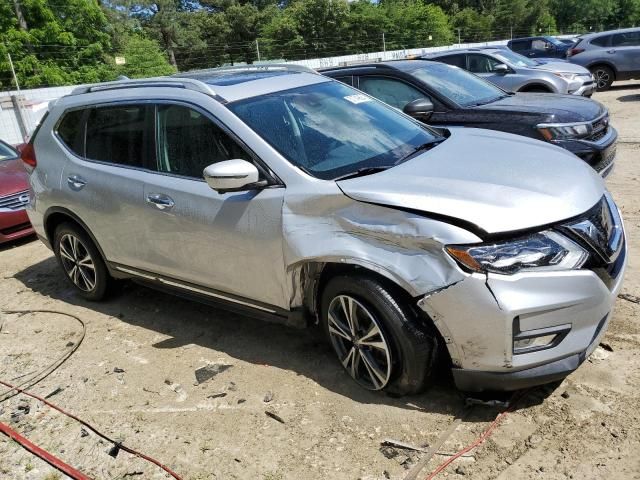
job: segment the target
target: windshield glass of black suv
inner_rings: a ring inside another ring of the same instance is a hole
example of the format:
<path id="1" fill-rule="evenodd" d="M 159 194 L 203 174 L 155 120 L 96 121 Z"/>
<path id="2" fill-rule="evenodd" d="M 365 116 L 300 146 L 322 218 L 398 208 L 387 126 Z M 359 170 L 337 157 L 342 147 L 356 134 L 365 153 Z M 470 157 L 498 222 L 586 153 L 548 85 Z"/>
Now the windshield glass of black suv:
<path id="1" fill-rule="evenodd" d="M 227 105 L 231 110 L 269 143 L 290 162 L 317 178 L 334 179 L 365 169 L 387 168 L 402 162 L 421 146 L 442 140 L 440 136 L 387 106 L 358 91 L 337 82 L 326 82 L 255 97 Z"/>
<path id="2" fill-rule="evenodd" d="M 411 71 L 413 75 L 421 80 L 433 89 L 457 104 L 461 106 L 477 105 L 491 102 L 506 96 L 507 94 L 502 90 L 490 83 L 457 67 L 445 64 L 434 64 Z"/>

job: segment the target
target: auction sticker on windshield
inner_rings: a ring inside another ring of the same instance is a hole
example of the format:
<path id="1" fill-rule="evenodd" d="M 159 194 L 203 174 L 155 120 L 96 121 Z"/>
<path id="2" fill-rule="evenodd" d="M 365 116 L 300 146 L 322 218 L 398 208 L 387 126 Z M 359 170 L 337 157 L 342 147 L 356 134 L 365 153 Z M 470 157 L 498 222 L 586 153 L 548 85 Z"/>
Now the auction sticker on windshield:
<path id="1" fill-rule="evenodd" d="M 355 94 L 353 95 L 345 96 L 344 99 L 354 104 L 358 104 L 367 102 L 371 101 L 371 98 L 365 95 L 359 94 Z"/>

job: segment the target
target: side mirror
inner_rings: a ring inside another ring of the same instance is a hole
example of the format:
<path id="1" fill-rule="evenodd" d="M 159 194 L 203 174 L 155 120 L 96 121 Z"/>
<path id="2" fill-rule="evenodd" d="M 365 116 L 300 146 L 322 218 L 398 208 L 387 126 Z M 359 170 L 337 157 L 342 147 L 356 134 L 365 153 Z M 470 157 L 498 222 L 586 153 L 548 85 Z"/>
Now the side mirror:
<path id="1" fill-rule="evenodd" d="M 434 108 L 432 101 L 428 98 L 419 98 L 409 103 L 403 108 L 403 112 L 408 115 L 419 120 L 424 121 L 428 120 L 433 112 Z"/>
<path id="2" fill-rule="evenodd" d="M 509 67 L 505 64 L 499 64 L 494 67 L 494 72 L 500 75 L 506 75 L 510 71 Z"/>
<path id="3" fill-rule="evenodd" d="M 203 176 L 210 188 L 220 193 L 232 191 L 246 190 L 251 188 L 259 181 L 259 173 L 257 168 L 251 163 L 241 159 L 235 159 L 212 164 L 205 168 L 203 172 Z"/>

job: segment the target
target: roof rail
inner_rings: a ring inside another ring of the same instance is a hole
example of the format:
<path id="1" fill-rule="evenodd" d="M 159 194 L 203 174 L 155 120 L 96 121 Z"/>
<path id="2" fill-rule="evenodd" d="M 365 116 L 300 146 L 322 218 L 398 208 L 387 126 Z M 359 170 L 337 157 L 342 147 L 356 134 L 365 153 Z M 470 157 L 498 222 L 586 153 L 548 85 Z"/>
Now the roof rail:
<path id="1" fill-rule="evenodd" d="M 227 66 L 197 70 L 175 74 L 172 77 L 183 78 L 181 75 L 214 73 L 221 72 L 250 72 L 259 71 L 280 70 L 316 74 L 317 72 L 313 69 L 304 65 L 283 63 L 273 63 L 257 64 L 254 64 Z"/>
<path id="2" fill-rule="evenodd" d="M 185 78 L 157 77 L 159 78 L 153 78 L 134 80 L 122 80 L 97 84 L 78 87 L 71 92 L 71 95 L 78 95 L 87 93 L 130 88 L 159 87 L 181 88 L 200 92 L 209 95 L 216 96 L 215 92 L 210 86 L 203 82 L 195 79 Z"/>

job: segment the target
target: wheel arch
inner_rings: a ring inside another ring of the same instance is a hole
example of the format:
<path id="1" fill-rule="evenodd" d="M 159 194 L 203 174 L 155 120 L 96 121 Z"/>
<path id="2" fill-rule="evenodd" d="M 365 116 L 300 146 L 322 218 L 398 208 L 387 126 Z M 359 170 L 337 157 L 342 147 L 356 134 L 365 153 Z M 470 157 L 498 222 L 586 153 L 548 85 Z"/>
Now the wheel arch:
<path id="1" fill-rule="evenodd" d="M 74 223 L 85 231 L 98 250 L 108 270 L 112 273 L 103 250 L 91 231 L 84 221 L 77 215 L 68 209 L 61 207 L 51 207 L 46 212 L 44 216 L 43 223 L 47 239 L 52 247 L 53 249 L 55 229 L 61 224 L 67 222 Z"/>
<path id="2" fill-rule="evenodd" d="M 530 92 L 531 90 L 540 89 L 544 89 L 546 92 L 551 93 L 555 93 L 553 88 L 551 87 L 547 84 L 539 82 L 534 82 L 536 83 L 529 83 L 522 86 L 518 91 L 519 92 Z"/>
<path id="3" fill-rule="evenodd" d="M 585 67 L 586 68 L 590 71 L 595 68 L 599 66 L 604 66 L 609 68 L 613 71 L 614 75 L 614 80 L 616 76 L 617 77 L 619 72 L 614 64 L 606 60 L 598 60 L 590 64 Z"/>

